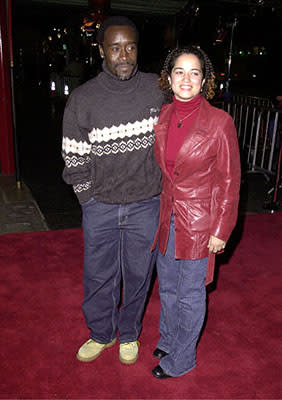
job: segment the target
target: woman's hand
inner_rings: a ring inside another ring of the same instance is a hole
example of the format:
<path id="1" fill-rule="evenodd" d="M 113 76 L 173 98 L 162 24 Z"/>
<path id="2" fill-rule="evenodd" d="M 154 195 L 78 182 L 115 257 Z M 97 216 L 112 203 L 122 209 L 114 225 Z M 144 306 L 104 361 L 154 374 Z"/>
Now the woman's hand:
<path id="1" fill-rule="evenodd" d="M 210 253 L 215 253 L 222 252 L 224 249 L 226 244 L 227 243 L 222 240 L 212 235 L 210 235 L 210 237 L 209 242 L 207 247 L 208 247 Z"/>

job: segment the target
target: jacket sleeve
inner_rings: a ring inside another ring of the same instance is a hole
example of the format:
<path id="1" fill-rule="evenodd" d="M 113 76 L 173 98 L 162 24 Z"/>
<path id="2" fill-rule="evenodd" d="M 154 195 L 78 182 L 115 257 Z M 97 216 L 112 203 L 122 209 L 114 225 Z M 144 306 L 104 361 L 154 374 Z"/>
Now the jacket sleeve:
<path id="1" fill-rule="evenodd" d="M 68 101 L 65 108 L 63 120 L 62 154 L 65 164 L 63 172 L 63 178 L 66 183 L 71 184 L 78 199 L 81 204 L 90 199 L 91 195 L 91 161 L 90 157 L 91 151 L 91 144 L 85 130 L 79 126 L 78 117 L 78 109 L 76 105 L 77 100 L 75 96 L 75 92 L 73 92 Z"/>
<path id="2" fill-rule="evenodd" d="M 241 174 L 240 159 L 236 128 L 232 119 L 227 113 L 226 118 L 223 122 L 223 126 L 218 128 L 218 144 L 216 164 L 212 188 L 211 217 L 210 233 L 215 236 L 225 241 L 227 241 L 237 221 Z"/>

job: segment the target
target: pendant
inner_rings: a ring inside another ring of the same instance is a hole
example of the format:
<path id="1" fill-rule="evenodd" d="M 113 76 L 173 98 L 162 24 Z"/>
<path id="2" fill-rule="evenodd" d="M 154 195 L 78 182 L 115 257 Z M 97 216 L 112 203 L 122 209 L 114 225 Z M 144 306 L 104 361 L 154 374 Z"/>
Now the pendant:
<path id="1" fill-rule="evenodd" d="M 180 121 L 177 125 L 178 128 L 181 128 L 182 124 Z"/>

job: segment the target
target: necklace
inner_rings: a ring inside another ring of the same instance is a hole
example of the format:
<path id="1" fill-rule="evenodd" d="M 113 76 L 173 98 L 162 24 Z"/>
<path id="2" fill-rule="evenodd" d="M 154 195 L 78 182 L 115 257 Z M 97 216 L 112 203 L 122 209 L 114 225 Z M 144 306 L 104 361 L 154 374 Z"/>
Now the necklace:
<path id="1" fill-rule="evenodd" d="M 199 107 L 196 108 L 191 112 L 185 116 L 183 117 L 185 118 L 180 119 L 180 117 L 177 110 L 175 108 L 175 111 L 177 118 L 179 122 L 177 123 L 177 127 L 180 128 L 182 127 L 182 122 L 187 118 L 192 115 L 195 111 L 199 109 Z"/>

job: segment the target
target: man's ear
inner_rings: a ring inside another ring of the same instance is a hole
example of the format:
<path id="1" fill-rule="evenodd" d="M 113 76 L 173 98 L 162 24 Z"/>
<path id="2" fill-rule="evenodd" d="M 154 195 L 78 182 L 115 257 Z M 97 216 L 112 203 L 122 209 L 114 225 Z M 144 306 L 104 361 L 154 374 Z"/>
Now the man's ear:
<path id="1" fill-rule="evenodd" d="M 101 45 L 99 45 L 99 49 L 100 55 L 102 59 L 105 57 L 104 52 L 103 46 Z"/>

